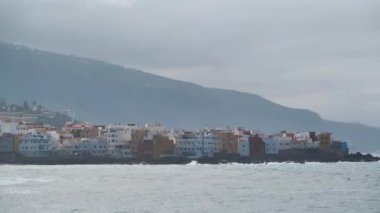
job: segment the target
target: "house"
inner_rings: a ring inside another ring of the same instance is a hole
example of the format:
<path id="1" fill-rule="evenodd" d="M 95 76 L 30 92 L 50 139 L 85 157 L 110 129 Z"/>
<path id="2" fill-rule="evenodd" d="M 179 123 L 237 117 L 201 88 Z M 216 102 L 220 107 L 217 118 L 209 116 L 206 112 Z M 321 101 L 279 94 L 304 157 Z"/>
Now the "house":
<path id="1" fill-rule="evenodd" d="M 146 160 L 144 161 L 152 160 L 153 158 L 153 140 L 146 140 L 139 142 L 137 146 L 137 159 L 140 160 Z"/>
<path id="2" fill-rule="evenodd" d="M 250 148 L 249 135 L 243 135 L 238 138 L 238 144 L 237 142 L 238 148 L 238 152 L 241 157 L 249 157 L 250 155 Z"/>
<path id="3" fill-rule="evenodd" d="M 228 131 L 219 132 L 218 137 L 221 143 L 221 151 L 220 149 L 221 154 L 233 155 L 238 154 L 238 136 L 233 133 L 235 132 L 230 131 L 226 130 Z"/>
<path id="4" fill-rule="evenodd" d="M 74 138 L 95 138 L 99 136 L 100 135 L 100 131 L 104 129 L 106 127 L 102 125 L 96 125 L 85 123 L 78 123 L 80 124 L 72 123 L 67 123 L 63 129 L 63 131 L 73 134 Z"/>
<path id="5" fill-rule="evenodd" d="M 18 125 L 18 122 L 16 122 L 8 120 L 3 120 L 1 121 L 0 119 L 0 135 L 5 133 L 12 134 L 16 134 L 18 133 L 17 129 Z"/>
<path id="6" fill-rule="evenodd" d="M 349 154 L 349 150 L 347 142 L 337 141 L 332 141 L 331 144 L 331 151 L 340 156 L 344 156 Z"/>
<path id="7" fill-rule="evenodd" d="M 286 150 L 291 149 L 292 138 L 288 137 L 284 137 L 276 135 L 270 135 L 272 136 L 264 137 L 263 140 L 265 144 L 265 153 L 271 155 L 277 155 L 282 150 Z"/>
<path id="8" fill-rule="evenodd" d="M 314 132 L 301 132 L 295 134 L 292 141 L 291 146 L 292 149 L 319 149 L 320 147 L 320 142 L 316 140 L 316 137 Z"/>
<path id="9" fill-rule="evenodd" d="M 255 136 L 251 136 L 249 137 L 250 147 L 250 156 L 260 156 L 265 154 L 265 144 L 261 137 L 260 138 L 258 134 L 253 135 Z"/>
<path id="10" fill-rule="evenodd" d="M 175 148 L 173 140 L 170 140 L 168 136 L 162 135 L 154 135 L 153 140 L 153 157 L 154 159 L 158 159 L 165 156 L 169 156 L 173 155 L 174 149 Z"/>
<path id="11" fill-rule="evenodd" d="M 197 132 L 192 132 L 186 131 L 177 135 L 176 142 L 176 152 L 175 150 L 177 156 L 181 156 L 191 158 L 214 157 L 215 151 L 219 152 L 218 148 L 220 148 L 219 139 L 215 134 L 208 130 L 201 130 Z"/>
<path id="12" fill-rule="evenodd" d="M 112 158 L 119 159 L 132 158 L 135 156 L 135 152 L 133 152 L 131 144 L 132 137 L 132 133 L 135 128 L 135 126 L 131 127 L 127 125 L 115 124 L 114 125 L 110 125 L 105 128 L 105 129 L 100 131 L 100 137 L 105 139 L 104 140 L 108 143 L 109 153 L 110 157 Z"/>
<path id="13" fill-rule="evenodd" d="M 19 148 L 18 146 L 18 151 L 22 156 L 30 158 L 37 158 L 50 157 L 54 154 L 52 153 L 57 150 L 59 144 L 59 140 L 56 139 L 52 133 L 42 133 L 31 130 L 28 133 L 20 137 Z"/>
<path id="14" fill-rule="evenodd" d="M 329 150 L 331 145 L 331 135 L 333 134 L 326 132 L 322 132 L 324 133 L 318 133 L 317 135 L 317 139 L 320 143 L 320 148 L 324 150 Z"/>

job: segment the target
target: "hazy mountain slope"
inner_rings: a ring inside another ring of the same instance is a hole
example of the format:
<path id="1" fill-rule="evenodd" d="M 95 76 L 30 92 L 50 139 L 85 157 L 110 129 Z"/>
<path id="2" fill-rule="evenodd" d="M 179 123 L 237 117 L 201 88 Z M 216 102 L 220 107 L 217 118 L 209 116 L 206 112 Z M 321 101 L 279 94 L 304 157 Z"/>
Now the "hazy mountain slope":
<path id="1" fill-rule="evenodd" d="M 164 123 L 168 127 L 181 127 L 185 128 L 210 127 L 241 126 L 253 128 L 265 131 L 275 131 L 284 129 L 293 130 L 328 130 L 334 132 L 338 136 L 357 141 L 356 146 L 361 149 L 380 149 L 377 140 L 380 136 L 380 129 L 360 125 L 339 123 L 322 120 L 316 113 L 306 110 L 292 109 L 276 104 L 256 95 L 226 90 L 206 88 L 198 85 L 156 76 L 133 69 L 129 69 L 110 64 L 104 62 L 34 50 L 4 43 L 0 43 L 0 96 L 10 101 L 19 102 L 26 100 L 35 100 L 52 109 L 60 110 L 66 108 L 73 109 L 76 113 L 77 119 L 89 121 L 106 123 L 115 122 L 136 122 L 159 121 Z"/>

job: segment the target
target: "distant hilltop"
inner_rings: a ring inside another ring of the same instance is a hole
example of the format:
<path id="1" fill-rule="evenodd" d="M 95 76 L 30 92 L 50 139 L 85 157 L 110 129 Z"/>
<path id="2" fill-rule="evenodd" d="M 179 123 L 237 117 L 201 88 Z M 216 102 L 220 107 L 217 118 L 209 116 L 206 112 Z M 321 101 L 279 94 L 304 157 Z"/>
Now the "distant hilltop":
<path id="1" fill-rule="evenodd" d="M 318 114 L 309 110 L 289 108 L 272 102 L 258 95 L 228 90 L 209 88 L 186 82 L 174 80 L 150 74 L 134 69 L 126 68 L 101 61 L 52 53 L 0 42 L 0 97 L 12 102 L 21 103 L 25 100 L 35 100 L 52 110 L 58 111 L 64 108 L 71 109 L 76 112 L 76 119 L 97 123 L 111 123 L 115 121 L 132 121 L 138 123 L 145 123 L 151 121 L 160 121 L 164 123 L 170 128 L 178 128 L 195 129 L 200 127 L 235 126 L 242 126 L 251 129 L 258 129 L 268 133 L 273 132 L 278 132 L 284 129 L 307 132 L 311 131 L 324 132 L 329 131 L 334 132 L 335 136 L 349 143 L 352 150 L 368 151 L 380 150 L 380 129 L 363 125 L 330 121 L 322 119 Z"/>

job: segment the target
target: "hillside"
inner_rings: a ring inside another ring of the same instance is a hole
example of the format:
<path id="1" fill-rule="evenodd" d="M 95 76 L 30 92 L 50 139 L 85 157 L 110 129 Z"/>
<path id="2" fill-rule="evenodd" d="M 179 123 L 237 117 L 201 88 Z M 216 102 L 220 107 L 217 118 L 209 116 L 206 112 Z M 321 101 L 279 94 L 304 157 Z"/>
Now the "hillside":
<path id="1" fill-rule="evenodd" d="M 208 88 L 194 84 L 170 79 L 150 74 L 137 70 L 110 64 L 105 62 L 35 50 L 0 42 L 0 97 L 13 102 L 21 103 L 25 100 L 31 101 L 35 100 L 51 110 L 71 109 L 76 112 L 76 119 L 94 122 L 108 123 L 119 122 L 141 122 L 158 121 L 170 128 L 188 128 L 211 127 L 242 126 L 269 132 L 283 130 L 314 130 L 334 132 L 336 137 L 354 142 L 353 150 L 370 151 L 380 149 L 380 129 L 358 124 L 348 124 L 323 120 L 319 115 L 309 110 L 293 109 L 276 104 L 257 95 L 227 90 Z"/>
<path id="2" fill-rule="evenodd" d="M 33 101 L 30 105 L 25 101 L 22 105 L 11 103 L 6 103 L 6 101 L 0 98 L 0 120 L 17 119 L 22 120 L 28 122 L 34 122 L 46 124 L 51 125 L 55 127 L 61 128 L 68 122 L 72 121 L 71 117 L 65 113 L 60 112 L 56 112 L 49 110 Z"/>

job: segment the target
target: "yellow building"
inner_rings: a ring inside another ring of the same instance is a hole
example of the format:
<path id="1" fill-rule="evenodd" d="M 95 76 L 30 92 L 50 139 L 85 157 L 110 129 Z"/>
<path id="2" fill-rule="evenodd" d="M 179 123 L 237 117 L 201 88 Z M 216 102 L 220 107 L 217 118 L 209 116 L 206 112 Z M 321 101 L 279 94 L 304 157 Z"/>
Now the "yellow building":
<path id="1" fill-rule="evenodd" d="M 331 143 L 331 133 L 328 133 L 324 132 L 326 133 L 321 133 L 317 134 L 317 139 L 320 143 L 320 148 L 326 150 L 330 149 Z"/>
<path id="2" fill-rule="evenodd" d="M 223 153 L 234 154 L 238 153 L 237 142 L 238 144 L 238 136 L 237 136 L 232 132 L 222 132 L 218 134 L 218 136 L 221 142 L 221 152 Z"/>

